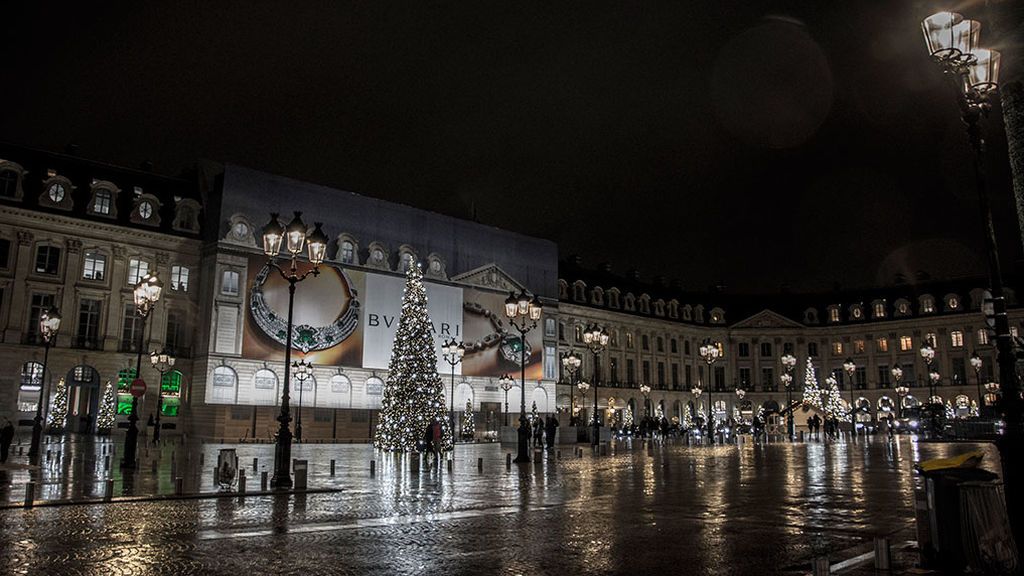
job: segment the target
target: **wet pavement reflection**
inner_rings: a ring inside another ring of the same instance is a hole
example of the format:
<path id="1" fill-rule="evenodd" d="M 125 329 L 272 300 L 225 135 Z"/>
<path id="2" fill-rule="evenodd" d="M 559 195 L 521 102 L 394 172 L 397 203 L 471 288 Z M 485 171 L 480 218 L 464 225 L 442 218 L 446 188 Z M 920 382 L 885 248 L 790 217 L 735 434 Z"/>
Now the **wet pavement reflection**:
<path id="1" fill-rule="evenodd" d="M 4 469 L 2 497 L 13 506 L 0 511 L 0 574 L 237 574 L 258 565 L 260 573 L 300 574 L 471 574 L 608 573 L 765 574 L 806 574 L 812 556 L 827 552 L 834 558 L 878 535 L 913 536 L 913 492 L 918 480 L 911 467 L 922 459 L 948 456 L 979 448 L 986 451 L 985 467 L 998 473 L 998 459 L 991 445 L 923 443 L 904 436 L 893 444 L 881 437 L 871 442 L 749 444 L 707 447 L 630 440 L 614 443 L 607 456 L 594 456 L 587 446 L 577 458 L 573 446 L 563 446 L 533 463 L 505 468 L 505 453 L 513 448 L 490 444 L 458 445 L 451 473 L 444 464 L 413 467 L 408 457 L 378 454 L 366 445 L 297 445 L 292 455 L 310 462 L 309 487 L 336 489 L 323 493 L 236 496 L 45 506 L 24 510 L 16 506 L 30 477 L 40 481 L 37 498 L 52 500 L 102 497 L 102 478 L 113 476 L 117 494 L 168 494 L 174 491 L 173 477 L 183 476 L 187 492 L 214 492 L 212 470 L 220 444 L 167 444 L 144 455 L 143 466 L 129 479 L 103 461 L 116 445 L 85 439 L 51 448 L 51 465 L 36 473 L 19 467 Z M 258 488 L 258 472 L 272 468 L 273 445 L 232 445 L 249 474 L 249 489 Z M 376 460 L 376 475 L 370 476 L 369 460 Z"/>

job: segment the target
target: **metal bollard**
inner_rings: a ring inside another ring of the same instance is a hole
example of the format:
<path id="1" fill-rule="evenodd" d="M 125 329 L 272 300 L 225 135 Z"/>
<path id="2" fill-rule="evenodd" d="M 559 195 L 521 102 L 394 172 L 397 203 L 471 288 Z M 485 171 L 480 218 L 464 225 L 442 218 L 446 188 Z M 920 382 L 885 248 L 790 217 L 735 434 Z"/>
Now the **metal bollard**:
<path id="1" fill-rule="evenodd" d="M 335 476 L 335 472 L 336 468 L 335 461 L 333 458 L 331 461 L 330 459 L 330 476 Z"/>
<path id="2" fill-rule="evenodd" d="M 876 537 L 874 540 L 874 566 L 876 570 L 891 570 L 891 549 L 889 539 L 884 537 Z"/>
<path id="3" fill-rule="evenodd" d="M 35 482 L 28 482 L 25 488 L 25 493 L 24 506 L 26 509 L 33 508 L 34 502 Z"/>
<path id="4" fill-rule="evenodd" d="M 238 484 L 238 491 L 241 496 L 246 492 L 246 475 L 244 469 L 239 469 Z"/>
<path id="5" fill-rule="evenodd" d="M 205 454 L 206 453 L 201 453 L 200 456 L 200 461 L 199 463 L 201 467 L 204 464 Z"/>
<path id="6" fill-rule="evenodd" d="M 483 470 L 483 459 L 482 457 L 478 457 L 477 461 L 477 465 L 478 471 L 482 472 Z"/>
<path id="7" fill-rule="evenodd" d="M 371 460 L 370 463 L 370 475 L 372 478 L 375 474 L 375 460 Z"/>
<path id="8" fill-rule="evenodd" d="M 827 556 L 820 556 L 822 557 L 817 557 L 812 560 L 812 570 L 813 576 L 829 576 L 831 572 L 829 561 Z"/>
<path id="9" fill-rule="evenodd" d="M 183 493 L 183 477 L 175 477 L 175 495 L 181 496 Z"/>
<path id="10" fill-rule="evenodd" d="M 800 430 L 802 431 L 799 431 L 799 441 L 802 442 L 804 441 L 804 431 Z"/>
<path id="11" fill-rule="evenodd" d="M 106 455 L 105 458 L 104 469 L 105 471 L 109 470 L 110 466 L 110 455 Z"/>
<path id="12" fill-rule="evenodd" d="M 18 455 L 21 456 L 23 455 L 23 447 L 19 446 L 18 451 Z"/>
<path id="13" fill-rule="evenodd" d="M 261 480 L 260 485 L 261 487 L 261 491 L 267 491 L 268 487 L 268 472 L 264 470 L 261 474 Z"/>
<path id="14" fill-rule="evenodd" d="M 48 449 L 46 453 L 46 460 L 49 462 L 51 459 L 51 450 Z"/>
<path id="15" fill-rule="evenodd" d="M 420 458 L 418 454 L 413 454 L 410 459 L 410 473 L 418 473 L 420 468 Z"/>
<path id="16" fill-rule="evenodd" d="M 556 459 L 561 459 L 561 450 L 559 449 L 557 450 L 556 451 Z"/>
<path id="17" fill-rule="evenodd" d="M 511 453 L 507 453 L 506 456 L 506 468 L 509 469 L 511 468 L 511 464 L 512 458 Z"/>
<path id="18" fill-rule="evenodd" d="M 258 469 L 258 458 L 254 456 L 252 464 L 253 471 L 257 471 Z"/>
<path id="19" fill-rule="evenodd" d="M 112 500 L 114 488 L 114 481 L 111 477 L 105 480 L 104 495 L 104 501 L 109 502 Z"/>
<path id="20" fill-rule="evenodd" d="M 219 483 L 218 480 L 218 471 L 216 467 L 215 466 L 212 470 L 213 476 L 213 487 L 217 487 Z"/>
<path id="21" fill-rule="evenodd" d="M 453 461 L 451 458 L 447 459 L 447 470 L 450 474 L 453 470 Z"/>

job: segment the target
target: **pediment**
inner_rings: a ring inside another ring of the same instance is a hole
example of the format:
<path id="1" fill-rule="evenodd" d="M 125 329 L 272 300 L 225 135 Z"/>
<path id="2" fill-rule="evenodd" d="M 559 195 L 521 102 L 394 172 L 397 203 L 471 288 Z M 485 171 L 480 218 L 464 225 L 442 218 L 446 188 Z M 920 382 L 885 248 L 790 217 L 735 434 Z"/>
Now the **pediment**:
<path id="1" fill-rule="evenodd" d="M 768 328 L 804 328 L 803 325 L 768 309 L 766 309 L 733 325 L 732 328 L 757 328 L 761 329 Z"/>
<path id="2" fill-rule="evenodd" d="M 457 275 L 452 277 L 451 281 L 459 283 L 491 289 L 495 289 L 505 291 L 519 291 L 524 289 L 524 286 L 518 282 L 505 272 L 496 263 L 491 263 Z"/>

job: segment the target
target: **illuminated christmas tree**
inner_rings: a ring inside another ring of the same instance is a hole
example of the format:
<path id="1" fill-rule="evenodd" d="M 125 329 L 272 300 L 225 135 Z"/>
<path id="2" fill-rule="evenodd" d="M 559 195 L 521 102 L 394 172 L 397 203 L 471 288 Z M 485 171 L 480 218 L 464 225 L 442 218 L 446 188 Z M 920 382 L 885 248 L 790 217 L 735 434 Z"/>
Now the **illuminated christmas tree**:
<path id="1" fill-rule="evenodd" d="M 693 414 L 690 406 L 686 406 L 683 410 L 683 415 L 682 426 L 684 430 L 690 430 L 693 426 Z"/>
<path id="2" fill-rule="evenodd" d="M 823 409 L 822 398 L 822 390 L 819 385 L 815 373 L 810 357 L 808 357 L 806 363 L 804 386 L 803 403 L 821 410 Z"/>
<path id="3" fill-rule="evenodd" d="M 374 446 L 382 451 L 413 452 L 417 443 L 422 439 L 429 424 L 436 420 L 442 428 L 441 449 L 446 452 L 452 449 L 453 439 L 448 416 L 444 404 L 444 386 L 438 372 L 431 323 L 427 311 L 427 298 L 419 266 L 415 264 L 408 268 L 400 318 L 394 341 L 388 376 L 383 392 L 379 422 L 375 432 Z"/>
<path id="4" fill-rule="evenodd" d="M 631 427 L 633 424 L 633 415 L 630 408 L 627 404 L 623 410 L 622 416 L 623 422 L 624 427 Z"/>
<path id="5" fill-rule="evenodd" d="M 113 427 L 115 423 L 116 405 L 116 399 L 111 381 L 107 381 L 102 398 L 101 397 L 96 425 L 98 433 L 108 433 Z"/>
<path id="6" fill-rule="evenodd" d="M 467 400 L 463 418 L 462 431 L 462 437 L 470 439 L 474 438 L 475 428 L 475 423 L 471 400 Z"/>
<path id="7" fill-rule="evenodd" d="M 661 405 L 659 404 L 656 409 L 655 412 L 655 419 L 659 422 L 664 417 L 664 413 Z"/>
<path id="8" fill-rule="evenodd" d="M 826 392 L 824 392 L 824 410 L 828 416 L 834 417 L 840 421 L 849 421 L 849 415 L 842 403 L 840 393 L 837 386 L 837 382 L 833 377 L 829 379 L 829 386 Z"/>
<path id="9" fill-rule="evenodd" d="M 529 421 L 531 426 L 535 425 L 536 420 L 540 417 L 535 400 L 531 407 L 531 411 L 529 415 Z"/>
<path id="10" fill-rule="evenodd" d="M 68 410 L 67 397 L 67 389 L 64 378 L 60 378 L 57 384 L 54 396 L 51 402 L 49 416 L 49 425 L 51 430 L 56 431 L 62 431 L 65 427 Z"/>

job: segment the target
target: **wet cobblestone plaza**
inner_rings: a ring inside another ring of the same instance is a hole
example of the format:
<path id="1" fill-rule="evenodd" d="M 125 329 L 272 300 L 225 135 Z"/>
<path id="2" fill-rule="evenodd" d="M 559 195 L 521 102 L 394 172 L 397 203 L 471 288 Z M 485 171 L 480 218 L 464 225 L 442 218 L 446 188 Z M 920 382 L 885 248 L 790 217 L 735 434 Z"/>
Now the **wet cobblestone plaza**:
<path id="1" fill-rule="evenodd" d="M 0 574 L 239 574 L 256 569 L 260 574 L 806 574 L 813 556 L 827 554 L 836 561 L 859 554 L 878 535 L 890 535 L 897 543 L 913 538 L 914 462 L 976 449 L 976 444 L 932 444 L 904 437 L 897 442 L 749 444 L 703 447 L 633 441 L 614 443 L 609 456 L 594 456 L 587 447 L 579 458 L 568 445 L 532 464 L 505 466 L 506 448 L 494 444 L 458 445 L 452 472 L 441 466 L 411 471 L 407 459 L 377 455 L 367 445 L 299 445 L 293 456 L 310 460 L 310 477 L 310 493 L 133 500 L 123 494 L 171 493 L 170 452 L 174 452 L 175 468 L 188 468 L 186 492 L 211 492 L 214 455 L 223 445 L 165 446 L 154 471 L 145 463 L 132 482 L 125 482 L 115 468 L 115 502 L 20 507 L 29 473 L 16 462 L 4 470 L 3 496 L 10 506 L 0 511 Z M 103 446 L 84 441 L 51 447 L 54 462 L 59 448 L 67 465 L 47 468 L 36 497 L 45 500 L 98 498 L 102 495 Z M 266 468 L 273 454 L 271 445 L 235 445 L 242 466 Z M 999 467 L 993 447 L 983 445 L 988 468 Z M 376 458 L 376 475 L 370 476 L 369 461 Z M 194 461 L 200 452 L 206 465 L 203 469 Z M 329 460 L 336 459 L 335 476 L 330 475 Z"/>

